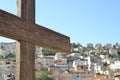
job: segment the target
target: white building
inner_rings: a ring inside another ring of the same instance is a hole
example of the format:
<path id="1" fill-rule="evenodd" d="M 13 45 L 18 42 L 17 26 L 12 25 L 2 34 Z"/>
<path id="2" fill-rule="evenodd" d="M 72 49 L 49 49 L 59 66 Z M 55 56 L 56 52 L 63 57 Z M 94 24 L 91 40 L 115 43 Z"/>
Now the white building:
<path id="1" fill-rule="evenodd" d="M 66 71 L 68 71 L 68 64 L 65 62 L 58 62 L 54 64 L 55 68 L 57 69 L 62 73 Z"/>
<path id="2" fill-rule="evenodd" d="M 108 55 L 106 55 L 100 54 L 100 58 L 102 59 L 106 59 L 110 56 Z"/>
<path id="3" fill-rule="evenodd" d="M 83 47 L 77 47 L 79 48 L 74 48 L 73 51 L 83 53 L 84 50 Z"/>
<path id="4" fill-rule="evenodd" d="M 118 55 L 118 54 L 117 50 L 113 49 L 109 49 L 109 54 L 114 55 Z"/>
<path id="5" fill-rule="evenodd" d="M 90 66 L 91 64 L 91 57 L 89 56 L 83 59 L 74 60 L 73 63 L 73 67 L 76 65 L 86 65 Z"/>
<path id="6" fill-rule="evenodd" d="M 16 43 L 14 42 L 10 42 L 12 43 L 6 43 L 7 49 L 9 49 L 10 53 L 11 53 L 15 54 L 16 52 Z"/>
<path id="7" fill-rule="evenodd" d="M 95 64 L 94 67 L 94 72 L 97 73 L 103 74 L 102 66 L 100 65 Z"/>
<path id="8" fill-rule="evenodd" d="M 47 67 L 53 65 L 54 63 L 54 56 L 46 56 L 44 57 L 38 57 L 35 61 L 42 64 L 42 65 Z"/>
<path id="9" fill-rule="evenodd" d="M 82 60 L 78 59 L 79 60 L 74 60 L 73 63 L 73 67 L 76 67 L 78 65 L 87 65 L 87 61 L 86 60 Z"/>
<path id="10" fill-rule="evenodd" d="M 88 55 L 85 59 L 87 60 L 88 68 L 88 70 L 90 70 L 91 64 L 91 57 L 89 56 Z"/>
<path id="11" fill-rule="evenodd" d="M 62 56 L 63 53 L 56 53 L 55 56 L 55 60 L 61 60 Z"/>
<path id="12" fill-rule="evenodd" d="M 114 63 L 110 64 L 110 69 L 113 70 L 120 69 L 120 61 L 115 61 Z"/>
<path id="13" fill-rule="evenodd" d="M 111 60 L 108 58 L 104 59 L 103 58 L 101 62 L 109 64 L 111 64 Z"/>
<path id="14" fill-rule="evenodd" d="M 78 53 L 72 53 L 68 56 L 75 57 L 80 57 L 80 54 Z"/>
<path id="15" fill-rule="evenodd" d="M 0 48 L 4 50 L 7 50 L 11 53 L 16 53 L 16 43 L 15 42 L 7 43 L 2 43 L 4 42 L 0 43 Z"/>
<path id="16" fill-rule="evenodd" d="M 16 62 L 13 58 L 13 60 L 1 60 L 0 63 L 0 72 L 3 74 L 12 73 L 10 72 L 15 73 L 15 70 Z"/>
<path id="17" fill-rule="evenodd" d="M 82 59 L 84 60 L 77 59 L 79 60 L 74 60 L 73 63 L 72 68 L 73 66 L 74 70 L 79 70 L 80 69 L 87 70 L 91 70 L 90 66 L 91 68 L 91 62 L 90 62 L 86 59 Z"/>
<path id="18" fill-rule="evenodd" d="M 7 43 L 2 43 L 4 42 L 0 43 L 0 55 L 4 57 L 12 53 L 13 54 L 17 53 L 16 52 L 16 46 L 15 42 Z"/>
<path id="19" fill-rule="evenodd" d="M 49 66 L 53 65 L 54 63 L 54 56 L 48 56 L 44 57 L 44 65 L 48 67 Z"/>
<path id="20" fill-rule="evenodd" d="M 55 59 L 56 61 L 60 61 L 67 62 L 67 57 L 65 53 L 56 53 L 55 55 Z"/>

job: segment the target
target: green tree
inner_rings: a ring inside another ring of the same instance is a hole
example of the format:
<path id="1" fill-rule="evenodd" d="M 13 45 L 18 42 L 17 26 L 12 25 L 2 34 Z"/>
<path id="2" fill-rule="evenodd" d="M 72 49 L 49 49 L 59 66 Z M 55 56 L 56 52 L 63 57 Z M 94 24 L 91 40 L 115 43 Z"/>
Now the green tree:
<path id="1" fill-rule="evenodd" d="M 105 62 L 104 61 L 103 66 L 108 66 L 107 62 Z"/>
<path id="2" fill-rule="evenodd" d="M 75 45 L 77 45 L 77 47 L 82 47 L 82 46 L 79 42 Z"/>
<path id="3" fill-rule="evenodd" d="M 47 71 L 43 71 L 35 70 L 36 72 L 36 80 L 53 80 L 51 76 L 50 78 L 51 73 Z"/>
<path id="4" fill-rule="evenodd" d="M 113 45 L 113 49 L 117 49 L 115 45 Z"/>
<path id="5" fill-rule="evenodd" d="M 120 59 L 120 52 L 118 52 L 118 56 Z"/>
<path id="6" fill-rule="evenodd" d="M 44 74 L 42 75 L 37 79 L 35 80 L 53 80 L 51 77 L 47 77 L 49 76 Z"/>
<path id="7" fill-rule="evenodd" d="M 71 47 L 73 48 L 77 48 L 78 46 L 77 47 L 76 43 L 71 43 Z"/>
<path id="8" fill-rule="evenodd" d="M 45 56 L 51 55 L 54 56 L 56 52 L 48 49 L 43 48 L 45 49 L 42 49 L 42 54 Z"/>
<path id="9" fill-rule="evenodd" d="M 15 54 L 11 53 L 4 58 L 15 58 L 17 56 Z"/>

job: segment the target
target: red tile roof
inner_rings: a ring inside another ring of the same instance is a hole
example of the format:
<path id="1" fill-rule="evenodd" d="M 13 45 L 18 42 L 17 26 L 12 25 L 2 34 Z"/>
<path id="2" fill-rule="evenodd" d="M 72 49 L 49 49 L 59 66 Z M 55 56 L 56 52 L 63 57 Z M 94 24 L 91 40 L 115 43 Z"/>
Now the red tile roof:
<path id="1" fill-rule="evenodd" d="M 54 64 L 63 65 L 67 65 L 67 63 L 65 62 L 58 62 Z"/>
<path id="2" fill-rule="evenodd" d="M 73 76 L 71 74 L 67 73 L 63 73 L 59 75 L 59 77 L 64 78 L 71 78 Z"/>

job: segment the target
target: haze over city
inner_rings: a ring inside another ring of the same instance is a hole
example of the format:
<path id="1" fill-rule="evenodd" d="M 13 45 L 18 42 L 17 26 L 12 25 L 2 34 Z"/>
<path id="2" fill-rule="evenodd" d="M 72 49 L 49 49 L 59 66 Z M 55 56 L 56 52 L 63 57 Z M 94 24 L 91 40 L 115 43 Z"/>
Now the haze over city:
<path id="1" fill-rule="evenodd" d="M 42 25 L 48 28 L 56 31 L 63 34 L 68 36 L 71 38 L 71 42 L 79 42 L 83 45 L 87 44 L 88 43 L 94 43 L 92 44 L 99 43 L 103 43 L 101 44 L 110 43 L 114 44 L 118 42 L 120 42 L 120 36 L 119 38 L 120 30 L 119 32 L 120 28 L 120 0 L 74 0 L 52 0 L 54 1 L 46 0 L 42 1 L 40 0 L 36 0 L 36 23 L 40 25 Z M 0 8 L 13 14 L 16 14 L 17 10 L 16 0 L 1 0 L 0 3 Z M 7 42 L 12 41 L 2 38 L 0 38 L 0 42 Z"/>

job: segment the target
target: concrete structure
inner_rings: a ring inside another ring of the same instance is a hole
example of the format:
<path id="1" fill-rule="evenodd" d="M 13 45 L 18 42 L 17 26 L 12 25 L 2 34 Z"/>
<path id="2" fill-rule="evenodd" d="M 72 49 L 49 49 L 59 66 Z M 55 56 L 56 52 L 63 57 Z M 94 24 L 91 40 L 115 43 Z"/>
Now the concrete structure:
<path id="1" fill-rule="evenodd" d="M 74 48 L 73 51 L 81 53 L 83 53 L 83 49 L 84 51 L 83 47 L 77 47 L 79 48 Z"/>
<path id="2" fill-rule="evenodd" d="M 85 69 L 87 65 L 87 69 L 90 70 L 91 64 L 91 60 L 90 56 L 87 57 L 83 59 L 80 59 L 73 61 L 73 68 L 74 66 L 75 70 L 79 70 L 77 69 L 78 65 L 81 66 L 81 69 L 85 70 Z M 83 67 L 83 68 L 82 69 L 82 67 Z"/>
<path id="3" fill-rule="evenodd" d="M 64 53 L 56 53 L 55 56 L 55 60 L 61 60 L 62 58 L 62 54 Z"/>
<path id="4" fill-rule="evenodd" d="M 113 57 L 117 57 L 118 55 L 118 51 L 115 49 L 109 49 L 109 54 L 113 56 Z"/>
<path id="5" fill-rule="evenodd" d="M 15 59 L 8 60 L 4 59 L 6 60 L 1 60 L 0 63 L 0 74 L 4 75 L 13 73 L 15 76 L 15 71 L 16 67 L 14 66 L 16 66 L 16 62 Z"/>
<path id="6" fill-rule="evenodd" d="M 44 66 L 48 66 L 46 67 L 54 65 L 54 56 L 48 56 L 44 57 Z"/>
<path id="7" fill-rule="evenodd" d="M 55 56 L 55 61 L 58 61 L 67 62 L 67 55 L 66 57 L 65 53 L 56 53 Z"/>
<path id="8" fill-rule="evenodd" d="M 115 70 L 120 69 L 120 61 L 115 61 L 114 63 L 110 64 L 110 68 L 111 70 Z"/>
<path id="9" fill-rule="evenodd" d="M 97 73 L 103 74 L 102 66 L 100 65 L 96 65 L 98 64 L 94 65 L 94 72 Z"/>
<path id="10" fill-rule="evenodd" d="M 65 62 L 58 62 L 54 64 L 55 68 L 59 70 L 60 74 L 61 73 L 68 71 L 68 64 Z"/>

